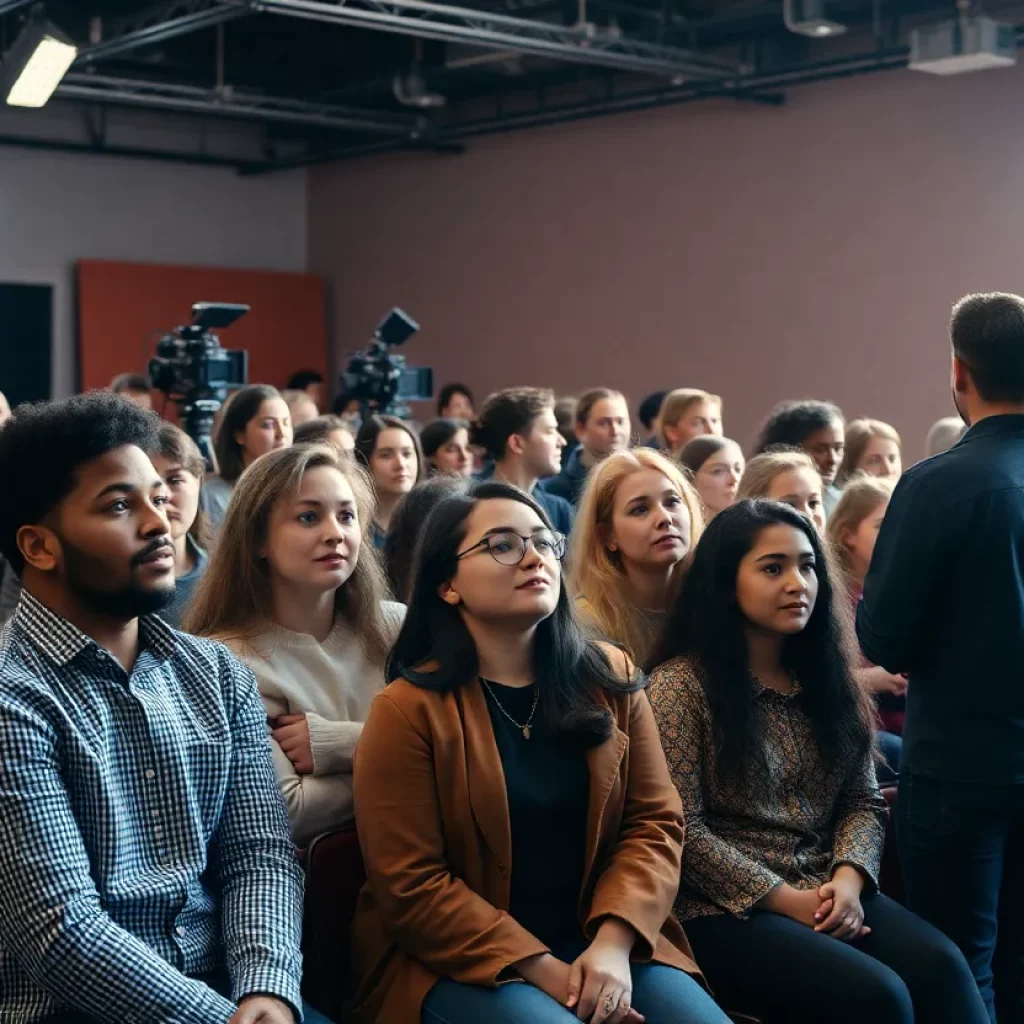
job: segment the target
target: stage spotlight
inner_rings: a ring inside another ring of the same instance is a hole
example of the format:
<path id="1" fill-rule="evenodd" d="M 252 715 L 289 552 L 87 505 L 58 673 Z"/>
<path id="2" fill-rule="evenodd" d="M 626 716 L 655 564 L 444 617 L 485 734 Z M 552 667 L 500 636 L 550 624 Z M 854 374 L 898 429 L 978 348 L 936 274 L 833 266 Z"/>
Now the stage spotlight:
<path id="1" fill-rule="evenodd" d="M 7 105 L 38 108 L 46 104 L 77 57 L 77 48 L 68 37 L 46 20 L 42 6 L 33 9 L 25 26 L 0 65 L 0 86 Z"/>

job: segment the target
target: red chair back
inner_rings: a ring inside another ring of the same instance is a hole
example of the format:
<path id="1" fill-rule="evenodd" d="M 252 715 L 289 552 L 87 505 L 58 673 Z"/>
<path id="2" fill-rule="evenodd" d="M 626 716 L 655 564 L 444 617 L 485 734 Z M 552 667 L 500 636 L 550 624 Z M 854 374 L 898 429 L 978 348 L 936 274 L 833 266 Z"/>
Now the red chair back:
<path id="1" fill-rule="evenodd" d="M 304 973 L 303 994 L 309 1003 L 334 1021 L 341 1021 L 345 1002 L 349 995 L 351 952 L 350 926 L 360 891 L 366 879 L 358 838 L 355 829 L 346 829 L 317 836 L 305 852 L 306 881 L 303 930 Z"/>

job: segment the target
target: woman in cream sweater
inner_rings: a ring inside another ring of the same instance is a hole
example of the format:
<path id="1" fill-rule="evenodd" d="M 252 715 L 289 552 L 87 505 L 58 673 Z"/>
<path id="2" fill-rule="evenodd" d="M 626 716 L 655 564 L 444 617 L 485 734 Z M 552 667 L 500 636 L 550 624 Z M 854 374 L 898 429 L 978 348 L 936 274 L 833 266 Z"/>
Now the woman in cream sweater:
<path id="1" fill-rule="evenodd" d="M 372 492 L 363 472 L 329 445 L 300 445 L 271 452 L 253 464 L 237 482 L 209 568 L 196 595 L 187 624 L 188 631 L 222 640 L 253 670 L 267 709 L 275 766 L 297 845 L 304 846 L 318 834 L 352 822 L 352 766 L 355 749 L 373 697 L 384 685 L 384 662 L 404 616 L 404 606 L 385 600 L 386 586 L 377 554 L 367 539 L 373 505 Z"/>

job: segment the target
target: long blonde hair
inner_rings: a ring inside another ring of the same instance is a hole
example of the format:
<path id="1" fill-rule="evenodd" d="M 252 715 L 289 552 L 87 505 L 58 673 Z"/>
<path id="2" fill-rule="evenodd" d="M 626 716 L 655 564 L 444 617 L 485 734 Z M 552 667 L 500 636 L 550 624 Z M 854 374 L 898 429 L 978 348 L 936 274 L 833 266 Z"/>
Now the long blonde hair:
<path id="1" fill-rule="evenodd" d="M 737 490 L 736 498 L 737 502 L 750 498 L 766 498 L 772 482 L 775 478 L 783 473 L 800 469 L 808 469 L 820 478 L 820 472 L 816 464 L 810 456 L 801 450 L 788 448 L 768 451 L 755 456 L 748 462 Z"/>
<path id="2" fill-rule="evenodd" d="M 841 484 L 850 479 L 858 472 L 858 465 L 871 439 L 878 437 L 894 442 L 902 450 L 902 443 L 899 433 L 890 425 L 882 421 L 865 418 L 861 418 L 846 423 L 844 457 L 837 476 L 837 482 Z"/>
<path id="3" fill-rule="evenodd" d="M 859 582 L 854 575 L 849 554 L 843 539 L 845 534 L 858 528 L 865 518 L 882 503 L 888 501 L 892 495 L 893 485 L 890 481 L 865 474 L 859 474 L 850 479 L 843 491 L 841 498 L 829 517 L 826 532 L 832 556 L 841 573 L 842 581 L 850 592 L 856 590 Z"/>
<path id="4" fill-rule="evenodd" d="M 704 526 L 699 498 L 682 470 L 675 462 L 650 448 L 635 448 L 611 454 L 596 466 L 590 474 L 580 501 L 573 528 L 569 561 L 571 585 L 577 598 L 585 600 L 595 624 L 608 639 L 623 644 L 638 663 L 643 661 L 655 637 L 651 635 L 650 621 L 630 598 L 621 561 L 607 547 L 612 525 L 615 496 L 622 481 L 636 472 L 654 470 L 663 474 L 680 492 L 690 517 L 691 549 L 698 541 Z M 674 598 L 685 570 L 686 558 L 674 568 L 670 600 Z"/>
<path id="5" fill-rule="evenodd" d="M 272 588 L 268 564 L 259 552 L 267 540 L 272 512 L 277 503 L 296 494 L 306 471 L 320 467 L 331 467 L 344 477 L 353 491 L 362 538 L 357 564 L 348 580 L 336 590 L 336 614 L 352 628 L 371 660 L 384 662 L 389 649 L 382 608 L 387 589 L 382 566 L 369 534 L 374 506 L 373 491 L 364 471 L 328 444 L 302 444 L 269 452 L 252 463 L 238 479 L 208 567 L 192 601 L 184 626 L 189 633 L 248 644 L 273 624 Z"/>

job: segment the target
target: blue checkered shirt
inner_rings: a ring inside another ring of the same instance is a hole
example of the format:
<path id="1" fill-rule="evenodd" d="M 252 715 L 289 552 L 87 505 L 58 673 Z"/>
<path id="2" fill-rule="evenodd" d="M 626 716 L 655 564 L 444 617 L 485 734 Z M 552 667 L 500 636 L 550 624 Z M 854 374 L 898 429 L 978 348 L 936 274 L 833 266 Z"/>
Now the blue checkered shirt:
<path id="1" fill-rule="evenodd" d="M 108 652 L 26 592 L 13 619 L 0 631 L 0 1022 L 31 1024 L 68 1007 L 117 1024 L 225 1024 L 237 1007 L 194 976 L 222 970 L 231 978 L 233 1000 L 261 992 L 285 1000 L 300 1014 L 302 880 L 272 766 L 264 710 L 252 675 L 222 645 L 176 632 L 155 615 L 140 619 L 140 655 L 129 675 Z"/>

